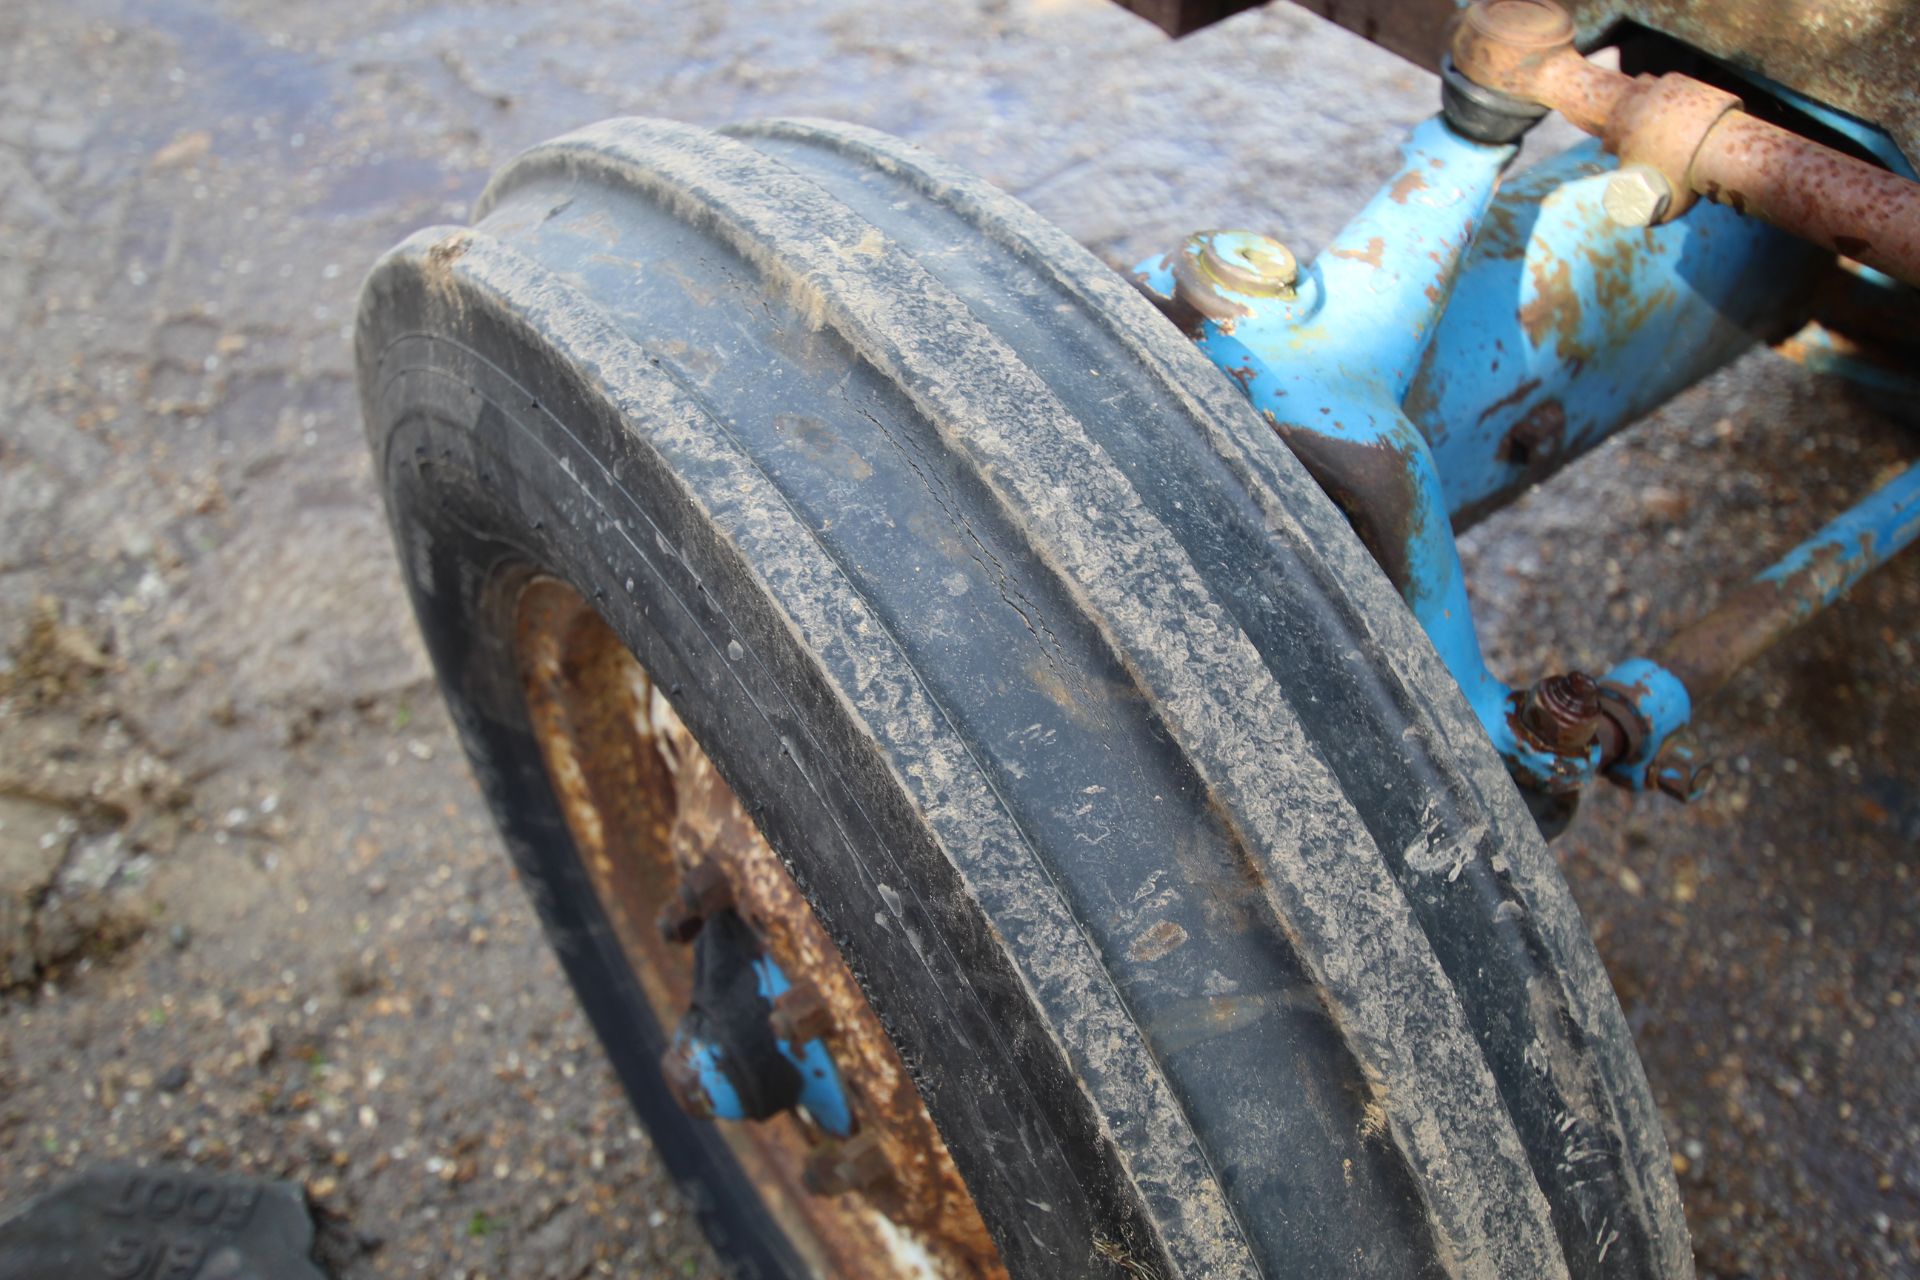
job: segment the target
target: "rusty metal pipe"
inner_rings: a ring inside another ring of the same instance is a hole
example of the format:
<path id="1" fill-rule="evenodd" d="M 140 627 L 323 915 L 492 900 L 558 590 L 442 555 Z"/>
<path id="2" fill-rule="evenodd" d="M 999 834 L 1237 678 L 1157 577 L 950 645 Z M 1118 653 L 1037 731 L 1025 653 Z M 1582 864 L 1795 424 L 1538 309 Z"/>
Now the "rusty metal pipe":
<path id="1" fill-rule="evenodd" d="M 1452 38 L 1452 58 L 1460 73 L 1479 86 L 1558 111 L 1573 125 L 1598 136 L 1625 165 L 1647 166 L 1663 177 L 1671 192 L 1653 220 L 1665 221 L 1684 213 L 1698 195 L 1725 205 L 1920 287 L 1920 185 L 1748 115 L 1734 96 L 1683 75 L 1629 77 L 1587 61 L 1574 46 L 1574 23 L 1552 0 L 1474 0 Z"/>
<path id="2" fill-rule="evenodd" d="M 1820 608 L 1822 593 L 1811 583 L 1782 584 L 1757 578 L 1731 591 L 1716 608 L 1679 631 L 1657 652 L 1655 660 L 1679 679 L 1695 707 L 1712 698 L 1779 639 Z"/>
<path id="3" fill-rule="evenodd" d="M 1711 130 L 1694 157 L 1688 180 L 1696 192 L 1910 284 L 1920 285 L 1920 185 L 1742 112 L 1727 113 Z"/>
<path id="4" fill-rule="evenodd" d="M 1656 657 L 1659 664 L 1680 680 L 1695 708 L 1719 692 L 1733 677 L 1789 631 L 1817 614 L 1872 570 L 1920 537 L 1920 463 L 1912 464 L 1769 569 L 1728 595 L 1715 609 L 1674 635 Z"/>

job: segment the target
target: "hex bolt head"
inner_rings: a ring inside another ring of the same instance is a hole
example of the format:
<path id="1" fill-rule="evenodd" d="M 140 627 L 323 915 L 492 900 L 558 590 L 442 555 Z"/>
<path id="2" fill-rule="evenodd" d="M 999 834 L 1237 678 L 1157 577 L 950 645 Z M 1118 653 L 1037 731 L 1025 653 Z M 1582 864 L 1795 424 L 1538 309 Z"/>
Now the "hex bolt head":
<path id="1" fill-rule="evenodd" d="M 1709 790 L 1713 779 L 1714 766 L 1688 734 L 1681 732 L 1669 737 L 1649 764 L 1649 774 L 1656 788 L 1669 797 L 1683 803 L 1690 803 L 1699 799 Z"/>
<path id="2" fill-rule="evenodd" d="M 1602 713 L 1597 682 L 1583 672 L 1574 672 L 1544 678 L 1528 689 L 1521 702 L 1520 717 L 1525 729 L 1544 746 L 1560 755 L 1578 755 L 1585 752 L 1599 730 Z"/>
<path id="3" fill-rule="evenodd" d="M 837 1196 L 852 1190 L 839 1175 L 839 1143 L 825 1142 L 816 1146 L 808 1155 L 802 1168 L 802 1183 L 809 1193 L 818 1196 Z"/>
<path id="4" fill-rule="evenodd" d="M 892 1166 L 876 1133 L 867 1129 L 842 1142 L 819 1144 L 808 1157 L 802 1173 L 803 1183 L 811 1194 L 827 1196 L 872 1190 L 893 1177 Z"/>
<path id="5" fill-rule="evenodd" d="M 869 1130 L 858 1134 L 843 1143 L 839 1168 L 842 1178 L 856 1190 L 868 1190 L 892 1177 L 892 1168 L 877 1133 Z"/>
<path id="6" fill-rule="evenodd" d="M 816 987 L 803 979 L 775 998 L 768 1021 L 775 1038 L 797 1045 L 819 1039 L 832 1029 L 833 1021 L 831 1013 Z"/>
<path id="7" fill-rule="evenodd" d="M 1649 165 L 1635 163 L 1623 166 L 1609 177 L 1603 193 L 1603 208 L 1613 222 L 1623 227 L 1635 228 L 1652 226 L 1660 222 L 1672 204 L 1674 191 L 1664 174 Z"/>

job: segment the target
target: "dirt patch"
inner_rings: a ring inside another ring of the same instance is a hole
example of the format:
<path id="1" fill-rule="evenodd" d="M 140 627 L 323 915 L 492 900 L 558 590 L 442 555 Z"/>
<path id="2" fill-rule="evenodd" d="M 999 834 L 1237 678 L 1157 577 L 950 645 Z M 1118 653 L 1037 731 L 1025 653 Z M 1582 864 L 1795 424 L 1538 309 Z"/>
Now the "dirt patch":
<path id="1" fill-rule="evenodd" d="M 108 960 L 143 935 L 151 917 L 139 887 L 142 863 L 173 848 L 192 796 L 174 769 L 140 744 L 113 707 L 104 680 L 115 664 L 102 638 L 69 621 L 57 600 L 39 599 L 0 679 L 0 709 L 8 719 L 7 750 L 0 758 L 0 988 L 27 988 L 56 978 L 81 960 Z"/>

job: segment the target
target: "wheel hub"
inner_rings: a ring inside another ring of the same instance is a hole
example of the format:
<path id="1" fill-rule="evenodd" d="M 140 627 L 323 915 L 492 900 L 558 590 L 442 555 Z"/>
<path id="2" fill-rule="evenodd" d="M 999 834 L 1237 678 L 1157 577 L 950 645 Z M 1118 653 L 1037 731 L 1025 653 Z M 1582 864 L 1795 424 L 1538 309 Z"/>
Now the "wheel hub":
<path id="1" fill-rule="evenodd" d="M 693 937 L 695 974 L 692 1000 L 662 1060 L 663 1072 L 680 1105 L 697 1119 L 762 1120 L 795 1108 L 826 1133 L 845 1138 L 852 1133 L 852 1119 L 837 1069 L 822 1039 L 831 1022 L 816 992 L 794 986 L 748 925 L 729 906 L 702 920 Z"/>
<path id="2" fill-rule="evenodd" d="M 667 1088 L 684 1111 L 714 1126 L 790 1235 L 811 1237 L 829 1274 L 850 1276 L 1006 1277 L 982 1220 L 892 1041 L 802 892 L 671 704 L 611 629 L 572 587 L 538 576 L 519 592 L 516 645 L 532 726 L 588 878 L 658 1019 L 675 1030 L 660 1063 Z"/>

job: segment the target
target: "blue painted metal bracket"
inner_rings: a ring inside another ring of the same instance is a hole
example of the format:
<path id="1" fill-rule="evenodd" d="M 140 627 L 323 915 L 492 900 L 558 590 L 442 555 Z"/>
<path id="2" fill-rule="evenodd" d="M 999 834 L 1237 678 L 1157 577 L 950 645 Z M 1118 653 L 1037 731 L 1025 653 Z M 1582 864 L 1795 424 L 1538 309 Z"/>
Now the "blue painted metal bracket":
<path id="1" fill-rule="evenodd" d="M 805 1042 L 776 1039 L 777 1050 L 801 1073 L 802 1085 L 799 1104 L 820 1128 L 837 1137 L 849 1136 L 853 1126 L 850 1108 L 835 1065 L 822 1041 L 816 1038 Z M 771 956 L 762 956 L 753 963 L 759 994 L 771 1004 L 792 986 L 786 974 Z"/>
<path id="2" fill-rule="evenodd" d="M 1758 580 L 1789 591 L 1795 583 L 1812 583 L 1812 589 L 1801 593 L 1795 603 L 1804 618 L 1829 604 L 1893 554 L 1912 544 L 1920 534 L 1920 463 L 1906 468 L 1759 576 Z"/>
<path id="3" fill-rule="evenodd" d="M 1535 167 L 1499 190 L 1515 148 L 1471 143 L 1435 118 L 1414 128 L 1396 174 L 1308 267 L 1297 269 L 1283 247 L 1252 233 L 1214 232 L 1136 270 L 1135 280 L 1192 323 L 1197 345 L 1240 386 L 1348 517 L 1422 625 L 1517 780 L 1541 793 L 1572 793 L 1600 774 L 1639 790 L 1658 780 L 1663 752 L 1689 720 L 1695 700 L 1680 677 L 1652 658 L 1627 661 L 1600 682 L 1601 706 L 1633 729 L 1560 750 L 1530 727 L 1524 694 L 1488 671 L 1476 634 L 1453 528 L 1492 509 L 1793 319 L 1821 258 L 1795 239 L 1710 203 L 1665 226 L 1630 230 L 1611 223 L 1600 204 L 1609 163 L 1591 142 Z M 1913 538 L 1912 519 L 1895 534 L 1881 515 L 1862 514 L 1877 533 L 1848 543 L 1846 553 L 1868 567 Z"/>
<path id="4" fill-rule="evenodd" d="M 1459 137 L 1435 117 L 1414 129 L 1396 175 L 1281 296 L 1261 296 L 1223 285 L 1216 290 L 1239 315 L 1206 322 L 1198 344 L 1214 362 L 1238 379 L 1250 398 L 1348 514 L 1423 626 L 1510 767 L 1554 790 L 1572 789 L 1599 764 L 1597 746 L 1591 762 L 1567 762 L 1521 738 L 1511 719 L 1513 691 L 1487 670 L 1477 637 L 1439 470 L 1427 440 L 1401 408 L 1429 339 L 1444 313 L 1451 288 L 1516 148 L 1478 144 Z M 1199 259 L 1248 254 L 1246 244 L 1230 241 L 1185 246 L 1187 275 L 1221 275 Z"/>
<path id="5" fill-rule="evenodd" d="M 1690 721 L 1693 709 L 1692 698 L 1684 683 L 1673 673 L 1652 659 L 1634 658 L 1620 664 L 1605 677 L 1602 686 L 1606 692 L 1622 699 L 1643 728 L 1644 737 L 1627 745 L 1620 758 L 1608 767 L 1608 777 L 1634 790 L 1646 790 L 1653 784 L 1655 759 Z"/>
<path id="6" fill-rule="evenodd" d="M 1648 229 L 1619 228 L 1606 215 L 1601 200 L 1614 163 L 1590 140 L 1505 182 L 1451 291 L 1445 312 L 1403 405 L 1434 450 L 1450 513 L 1463 525 L 1496 508 L 1762 340 L 1795 327 L 1824 258 L 1800 240 L 1718 205 L 1703 203 L 1672 223 Z"/>

